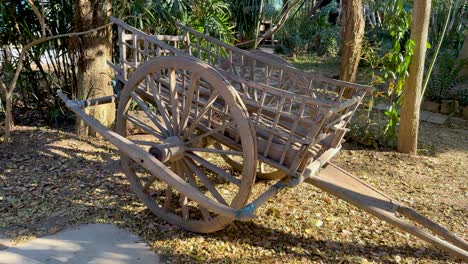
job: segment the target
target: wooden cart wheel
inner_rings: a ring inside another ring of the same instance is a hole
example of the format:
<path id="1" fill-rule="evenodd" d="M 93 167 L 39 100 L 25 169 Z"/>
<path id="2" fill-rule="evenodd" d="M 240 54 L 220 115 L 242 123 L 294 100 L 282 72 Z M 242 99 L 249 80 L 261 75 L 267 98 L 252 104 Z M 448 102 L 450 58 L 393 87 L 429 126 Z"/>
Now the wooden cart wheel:
<path id="1" fill-rule="evenodd" d="M 253 130 L 248 120 L 248 113 L 242 101 L 232 86 L 212 67 L 193 58 L 178 56 L 176 57 L 160 57 L 138 67 L 125 86 L 120 99 L 117 120 L 117 132 L 142 147 L 161 161 L 166 166 L 194 187 L 207 198 L 239 210 L 246 204 L 255 179 L 256 149 Z M 214 213 L 210 208 L 205 208 L 174 188 L 159 180 L 158 175 L 152 175 L 142 167 L 128 157 L 127 153 L 120 153 L 122 168 L 136 194 L 152 212 L 170 223 L 190 231 L 204 233 L 213 232 L 221 229 L 234 219 Z M 217 163 L 222 160 L 221 155 L 242 156 L 244 160 L 239 177 L 231 175 Z M 208 142 L 212 142 L 213 138 L 231 146 L 233 150 L 221 150 L 210 148 Z M 136 127 L 141 135 L 131 135 L 128 131 Z"/>
<path id="2" fill-rule="evenodd" d="M 260 161 L 258 161 L 256 174 L 256 178 L 262 180 L 275 180 L 283 178 L 288 174 L 285 172 L 269 166 L 266 164 Z M 221 157 L 223 158 L 225 162 L 229 164 L 235 171 L 242 171 L 242 166 L 243 160 L 236 157 L 232 158 L 230 156 L 226 155 L 222 155 Z M 219 143 L 217 141 L 216 143 L 212 145 L 217 149 L 223 150 L 228 148 Z"/>

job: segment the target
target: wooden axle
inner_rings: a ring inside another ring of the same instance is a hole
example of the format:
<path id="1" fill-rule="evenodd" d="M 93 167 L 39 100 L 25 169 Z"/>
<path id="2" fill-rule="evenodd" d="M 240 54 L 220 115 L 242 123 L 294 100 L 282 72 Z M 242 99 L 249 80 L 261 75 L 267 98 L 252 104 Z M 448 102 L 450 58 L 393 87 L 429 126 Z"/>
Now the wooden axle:
<path id="1" fill-rule="evenodd" d="M 173 136 L 165 139 L 162 144 L 160 144 L 153 146 L 149 149 L 149 153 L 151 154 L 163 163 L 170 161 L 174 162 L 179 160 L 183 158 L 186 148 L 183 142 L 180 138 L 181 137 Z"/>
<path id="2" fill-rule="evenodd" d="M 119 97 L 118 95 L 114 95 L 106 96 L 94 99 L 86 100 L 69 100 L 62 91 L 58 90 L 57 94 L 65 103 L 68 108 L 72 107 L 70 106 L 76 107 L 82 109 L 92 106 L 116 102 L 117 101 Z M 67 98 L 67 100 L 64 99 Z"/>

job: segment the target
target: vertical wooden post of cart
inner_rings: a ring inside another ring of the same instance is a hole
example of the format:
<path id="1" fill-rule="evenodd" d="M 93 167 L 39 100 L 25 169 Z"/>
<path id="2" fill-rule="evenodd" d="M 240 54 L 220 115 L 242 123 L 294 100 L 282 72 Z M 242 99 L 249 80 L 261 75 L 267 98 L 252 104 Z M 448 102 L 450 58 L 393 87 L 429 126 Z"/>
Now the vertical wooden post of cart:
<path id="1" fill-rule="evenodd" d="M 128 67 L 126 59 L 126 45 L 124 45 L 125 39 L 124 33 L 125 35 L 125 33 L 123 28 L 119 26 L 118 29 L 119 52 L 119 61 L 121 65 L 122 69 L 122 70 L 120 73 L 123 80 L 127 80 L 128 78 L 127 73 L 128 75 Z"/>

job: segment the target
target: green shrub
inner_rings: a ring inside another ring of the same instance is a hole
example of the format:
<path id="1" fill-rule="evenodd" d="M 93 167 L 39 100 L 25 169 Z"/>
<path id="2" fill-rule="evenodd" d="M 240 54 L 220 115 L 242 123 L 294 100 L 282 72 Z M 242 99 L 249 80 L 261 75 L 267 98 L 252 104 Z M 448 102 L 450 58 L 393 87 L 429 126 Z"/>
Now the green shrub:
<path id="1" fill-rule="evenodd" d="M 336 3 L 332 2 L 327 6 L 323 8 L 312 18 L 305 14 L 301 15 L 297 15 L 289 19 L 277 35 L 279 47 L 275 50 L 291 55 L 294 59 L 296 55 L 304 52 L 315 53 L 320 56 L 327 54 L 332 56 L 336 56 L 339 50 L 339 36 L 340 36 L 338 27 L 330 24 L 328 20 L 331 11 L 336 8 Z"/>
<path id="2" fill-rule="evenodd" d="M 436 70 L 432 74 L 428 84 L 427 90 L 425 95 L 429 100 L 439 102 L 443 100 L 457 100 L 464 105 L 468 105 L 468 88 L 460 85 L 467 80 L 466 76 L 460 76 L 460 73 L 465 66 L 468 65 L 468 60 L 457 60 L 456 55 L 454 51 L 446 51 L 440 54 L 438 66 Z"/>

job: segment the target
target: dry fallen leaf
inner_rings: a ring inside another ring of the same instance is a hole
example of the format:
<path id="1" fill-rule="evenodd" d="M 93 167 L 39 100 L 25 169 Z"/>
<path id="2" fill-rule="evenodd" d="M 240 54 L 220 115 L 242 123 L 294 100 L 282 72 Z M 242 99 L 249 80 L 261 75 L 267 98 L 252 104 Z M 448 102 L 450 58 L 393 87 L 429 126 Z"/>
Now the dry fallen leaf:
<path id="1" fill-rule="evenodd" d="M 221 231 L 204 235 L 189 233 L 169 224 L 153 214 L 142 204 L 131 190 L 128 182 L 119 169 L 117 151 L 107 142 L 96 139 L 79 139 L 73 134 L 47 129 L 37 130 L 19 127 L 14 136 L 14 144 L 0 151 L 0 220 L 0 235 L 18 241 L 57 232 L 63 227 L 86 223 L 113 223 L 138 235 L 170 263 L 336 263 L 342 261 L 346 263 L 395 263 L 399 258 L 401 263 L 452 263 L 456 261 L 412 236 L 407 235 L 354 207 L 305 183 L 280 193 L 255 212 L 259 218 L 243 222 L 235 221 Z M 468 138 L 468 130 L 456 130 L 433 126 L 422 123 L 421 134 L 422 145 L 430 141 L 446 147 L 434 156 L 417 156 L 409 158 L 403 154 L 365 149 L 343 150 L 333 161 L 358 177 L 366 173 L 369 183 L 406 203 L 412 203 L 424 214 L 448 227 L 458 234 L 466 234 L 467 207 L 463 206 L 468 188 L 465 174 L 466 150 L 460 148 Z M 251 192 L 254 197 L 267 188 L 266 182 L 258 182 Z M 222 195 L 229 194 L 232 190 L 223 186 Z M 220 162 L 223 169 L 229 172 L 229 166 Z M 430 171 L 426 163 L 436 164 Z"/>
<path id="2" fill-rule="evenodd" d="M 313 219 L 309 221 L 310 225 L 316 227 L 321 227 L 323 225 L 323 221 L 317 219 Z"/>

